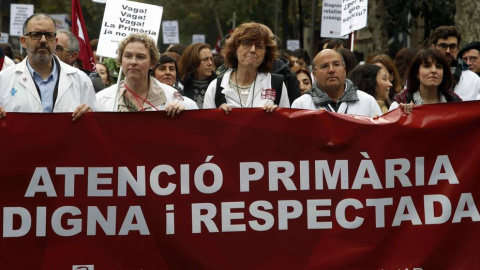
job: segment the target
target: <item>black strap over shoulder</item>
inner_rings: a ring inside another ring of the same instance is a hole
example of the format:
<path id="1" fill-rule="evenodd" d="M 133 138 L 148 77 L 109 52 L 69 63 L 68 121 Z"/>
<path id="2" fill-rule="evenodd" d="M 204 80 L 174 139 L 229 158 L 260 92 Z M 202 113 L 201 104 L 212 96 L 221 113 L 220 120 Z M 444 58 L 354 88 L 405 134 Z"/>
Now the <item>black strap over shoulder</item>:
<path id="1" fill-rule="evenodd" d="M 279 105 L 281 99 L 283 87 L 283 75 L 277 74 L 271 74 L 271 84 L 273 89 L 275 89 L 276 93 L 276 97 L 274 103 L 274 104 Z M 224 74 L 222 74 L 217 77 L 216 91 L 215 94 L 215 104 L 217 108 L 219 107 L 226 102 L 225 94 L 222 93 L 223 88 L 221 85 L 222 80 Z"/>

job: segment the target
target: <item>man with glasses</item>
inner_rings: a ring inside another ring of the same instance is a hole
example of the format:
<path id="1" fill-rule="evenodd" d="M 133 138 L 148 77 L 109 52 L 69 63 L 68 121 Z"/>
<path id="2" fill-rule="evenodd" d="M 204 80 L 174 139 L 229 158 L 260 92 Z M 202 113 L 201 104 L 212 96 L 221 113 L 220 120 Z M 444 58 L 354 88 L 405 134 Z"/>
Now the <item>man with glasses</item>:
<path id="1" fill-rule="evenodd" d="M 74 65 L 79 53 L 80 49 L 79 44 L 77 39 L 71 32 L 64 30 L 57 30 L 57 43 L 55 53 L 61 61 L 68 64 L 72 66 Z"/>
<path id="2" fill-rule="evenodd" d="M 23 27 L 24 35 L 20 40 L 28 55 L 24 60 L 13 68 L 8 69 L 0 73 L 0 118 L 5 117 L 7 112 L 73 112 L 72 117 L 74 121 L 87 112 L 95 108 L 96 104 L 95 95 L 91 81 L 85 73 L 60 61 L 54 54 L 57 44 L 56 25 L 52 18 L 45 14 L 34 14 L 26 20 Z"/>
<path id="3" fill-rule="evenodd" d="M 313 61 L 313 74 L 315 81 L 311 91 L 309 91 L 295 100 L 292 105 L 292 108 L 307 109 L 315 110 L 322 109 L 333 112 L 374 117 L 382 115 L 379 105 L 373 97 L 357 88 L 350 80 L 346 79 L 346 69 L 344 60 L 341 54 L 331 49 L 325 49 L 317 54 Z"/>
<path id="4" fill-rule="evenodd" d="M 461 49 L 459 53 L 459 58 L 463 60 L 462 61 L 468 65 L 469 69 L 470 70 L 480 76 L 480 42 L 476 41 L 475 41 L 468 44 L 467 44 Z"/>
<path id="5" fill-rule="evenodd" d="M 462 60 L 457 59 L 459 51 L 459 45 L 461 41 L 461 35 L 454 26 L 441 26 L 435 29 L 431 37 L 431 47 L 436 48 L 444 54 L 454 77 L 455 84 L 454 91 L 464 101 L 475 100 L 480 93 L 480 78 L 476 74 L 469 70 L 467 66 L 463 64 Z"/>

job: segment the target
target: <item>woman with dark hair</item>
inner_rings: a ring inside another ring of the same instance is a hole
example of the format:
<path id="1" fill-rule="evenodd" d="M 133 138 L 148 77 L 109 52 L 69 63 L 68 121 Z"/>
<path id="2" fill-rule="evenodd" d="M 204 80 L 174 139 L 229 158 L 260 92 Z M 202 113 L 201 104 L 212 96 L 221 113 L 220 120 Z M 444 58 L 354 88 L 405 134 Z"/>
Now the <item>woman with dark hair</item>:
<path id="1" fill-rule="evenodd" d="M 297 66 L 299 67 L 295 67 L 291 70 L 296 74 L 297 79 L 299 82 L 299 84 L 301 95 L 305 94 L 308 91 L 312 88 L 312 80 L 310 72 L 308 69 L 301 67 Z"/>
<path id="2" fill-rule="evenodd" d="M 389 96 L 389 92 L 392 86 L 392 84 L 389 79 L 389 74 L 386 69 L 376 65 L 369 64 L 366 64 L 355 67 L 349 76 L 349 78 L 353 83 L 356 86 L 361 90 L 373 96 L 379 105 L 381 109 L 382 113 L 388 112 L 388 107 L 390 103 Z"/>
<path id="3" fill-rule="evenodd" d="M 390 100 L 393 100 L 394 96 L 402 91 L 403 89 L 402 81 L 397 70 L 395 65 L 393 61 L 388 55 L 384 54 L 380 54 L 376 56 L 368 63 L 374 64 L 387 69 L 389 73 L 389 79 L 393 85 L 393 86 L 390 90 L 389 96 Z"/>
<path id="4" fill-rule="evenodd" d="M 171 56 L 165 53 L 160 56 L 159 61 L 155 67 L 151 72 L 151 76 L 152 76 L 162 83 L 170 86 L 180 91 L 180 88 L 178 78 L 178 68 L 176 60 Z M 198 109 L 197 104 L 191 99 L 183 95 L 184 102 L 187 109 Z"/>
<path id="5" fill-rule="evenodd" d="M 390 110 L 396 109 L 399 105 L 403 107 L 405 104 L 410 105 L 419 105 L 437 103 L 444 103 L 448 102 L 461 101 L 461 98 L 451 90 L 453 85 L 453 78 L 448 64 L 445 58 L 441 52 L 435 49 L 420 50 L 413 60 L 407 72 L 407 88 L 400 93 L 394 98 L 395 102 L 390 106 Z M 404 112 L 409 113 L 412 109 L 404 107 Z"/>
<path id="6" fill-rule="evenodd" d="M 179 72 L 183 86 L 182 95 L 194 100 L 199 108 L 202 108 L 206 91 L 208 86 L 216 77 L 215 71 L 213 69 L 213 58 L 210 45 L 203 43 L 197 43 L 187 46 L 180 59 L 179 66 Z"/>
<path id="7" fill-rule="evenodd" d="M 152 71 L 152 76 L 153 76 L 158 80 L 163 83 L 171 86 L 177 89 L 178 91 L 178 82 L 177 73 L 178 67 L 176 62 L 174 58 L 168 55 L 162 54 L 159 61 L 155 67 Z"/>
<path id="8" fill-rule="evenodd" d="M 347 77 L 349 75 L 356 66 L 357 68 L 358 63 L 357 59 L 354 53 L 351 51 L 347 49 L 341 48 L 342 49 L 337 49 L 337 53 L 338 51 L 342 56 L 345 63 Z"/>
<path id="9" fill-rule="evenodd" d="M 103 63 L 96 63 L 96 71 L 102 80 L 103 83 L 105 87 L 106 88 L 112 85 L 112 81 L 107 65 Z"/>
<path id="10" fill-rule="evenodd" d="M 413 58 L 414 58 L 418 51 L 418 49 L 410 48 L 402 48 L 396 55 L 394 61 L 396 67 L 400 77 L 401 81 L 402 87 L 406 85 L 406 80 L 407 70 Z"/>
<path id="11" fill-rule="evenodd" d="M 263 107 L 267 112 L 271 112 L 279 106 L 289 108 L 290 106 L 287 90 L 281 77 L 278 84 L 276 76 L 272 77 L 271 71 L 274 63 L 277 50 L 277 46 L 270 34 L 271 32 L 267 26 L 257 23 L 245 23 L 238 26 L 226 42 L 225 46 L 222 52 L 225 58 L 225 66 L 229 68 L 222 76 L 210 84 L 206 93 L 203 108 L 219 108 L 227 114 L 234 108 L 240 108 Z"/>

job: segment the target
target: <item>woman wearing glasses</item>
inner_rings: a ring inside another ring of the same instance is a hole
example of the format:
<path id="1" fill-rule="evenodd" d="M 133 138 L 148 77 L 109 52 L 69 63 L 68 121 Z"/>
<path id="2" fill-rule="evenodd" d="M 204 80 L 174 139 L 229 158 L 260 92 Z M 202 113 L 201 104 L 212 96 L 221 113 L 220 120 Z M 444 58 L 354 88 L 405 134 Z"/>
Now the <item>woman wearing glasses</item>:
<path id="1" fill-rule="evenodd" d="M 289 108 L 289 103 L 288 94 L 282 78 L 274 77 L 269 73 L 272 69 L 277 48 L 272 36 L 270 35 L 271 31 L 267 26 L 256 23 L 244 23 L 238 27 L 226 42 L 225 47 L 222 52 L 225 58 L 225 64 L 229 69 L 220 77 L 210 83 L 206 93 L 203 108 L 219 108 L 227 114 L 234 108 L 240 108 L 263 107 L 267 112 L 271 112 L 279 106 Z"/>
<path id="2" fill-rule="evenodd" d="M 174 116 L 185 110 L 182 96 L 173 88 L 159 82 L 150 75 L 150 70 L 155 66 L 159 59 L 159 54 L 156 47 L 156 43 L 149 37 L 145 34 L 139 34 L 135 33 L 130 35 L 119 44 L 117 60 L 122 67 L 123 72 L 125 76 L 125 80 L 104 90 L 97 93 L 96 97 L 100 107 L 105 111 L 135 112 L 142 111 L 156 111 L 165 110 L 167 115 Z"/>
<path id="3" fill-rule="evenodd" d="M 461 101 L 461 98 L 451 90 L 454 80 L 446 59 L 441 52 L 435 49 L 426 49 L 417 53 L 411 64 L 407 73 L 407 88 L 397 95 L 390 107 L 390 111 L 400 106 L 408 114 L 411 110 L 411 105 L 418 105 Z"/>

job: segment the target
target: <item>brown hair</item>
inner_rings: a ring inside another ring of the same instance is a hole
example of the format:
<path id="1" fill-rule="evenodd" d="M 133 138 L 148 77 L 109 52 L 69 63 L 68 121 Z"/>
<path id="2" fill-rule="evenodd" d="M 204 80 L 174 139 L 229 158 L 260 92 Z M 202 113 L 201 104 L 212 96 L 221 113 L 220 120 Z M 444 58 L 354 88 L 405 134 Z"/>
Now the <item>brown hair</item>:
<path id="1" fill-rule="evenodd" d="M 417 76 L 419 72 L 420 66 L 424 63 L 428 61 L 434 61 L 438 64 L 442 65 L 443 69 L 443 76 L 441 84 L 438 86 L 438 90 L 443 94 L 446 95 L 447 91 L 451 89 L 454 84 L 454 80 L 445 56 L 441 52 L 436 49 L 429 49 L 425 50 L 421 50 L 417 53 L 410 66 L 407 72 L 407 88 L 410 93 L 413 93 L 419 90 L 420 83 Z"/>
<path id="2" fill-rule="evenodd" d="M 210 44 L 202 43 L 195 43 L 187 46 L 185 50 L 181 56 L 178 64 L 179 66 L 179 74 L 181 75 L 181 79 L 184 83 L 188 77 L 194 73 L 196 69 L 200 66 L 201 62 L 200 55 L 200 51 L 206 48 L 211 50 Z"/>
<path id="3" fill-rule="evenodd" d="M 237 27 L 235 30 L 227 40 L 224 48 L 221 52 L 225 59 L 225 66 L 236 69 L 238 66 L 238 60 L 235 53 L 243 40 L 251 40 L 256 43 L 262 41 L 265 45 L 265 53 L 263 61 L 257 70 L 264 73 L 271 72 L 274 62 L 276 58 L 277 48 L 272 31 L 266 26 L 262 24 L 252 22 L 250 23 L 244 23 Z"/>
<path id="4" fill-rule="evenodd" d="M 371 64 L 380 63 L 387 69 L 389 74 L 393 76 L 393 80 L 392 83 L 393 87 L 390 90 L 389 94 L 389 98 L 392 100 L 395 95 L 403 90 L 402 81 L 399 74 L 397 69 L 393 61 L 388 55 L 384 54 L 380 54 L 376 56 L 371 60 Z"/>

